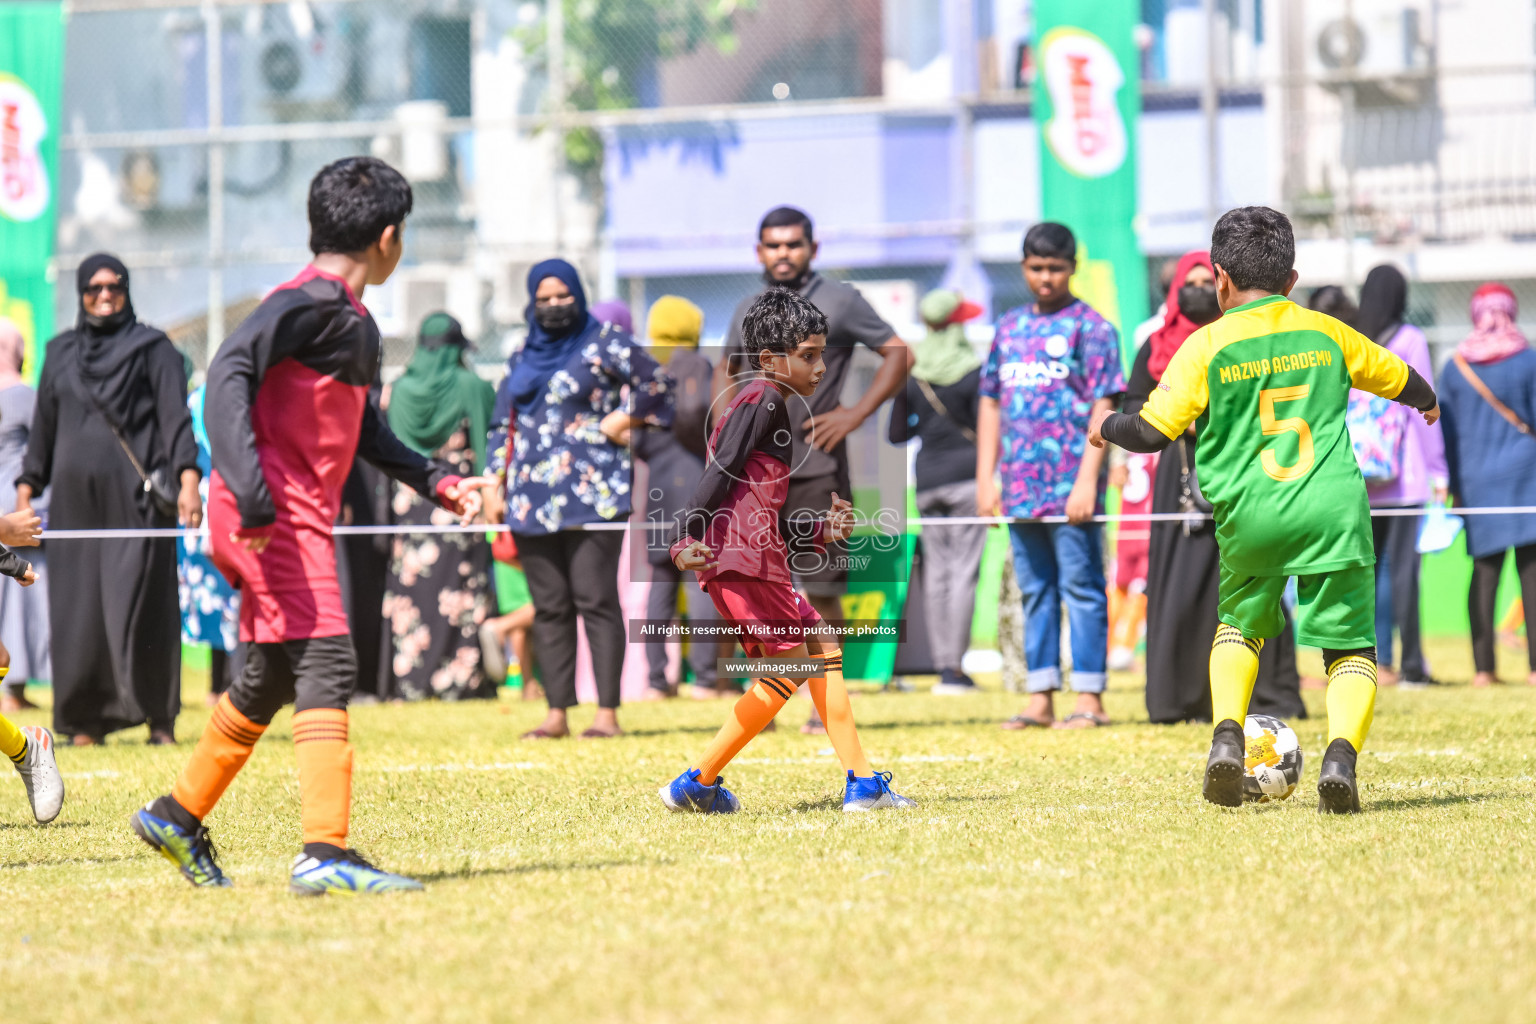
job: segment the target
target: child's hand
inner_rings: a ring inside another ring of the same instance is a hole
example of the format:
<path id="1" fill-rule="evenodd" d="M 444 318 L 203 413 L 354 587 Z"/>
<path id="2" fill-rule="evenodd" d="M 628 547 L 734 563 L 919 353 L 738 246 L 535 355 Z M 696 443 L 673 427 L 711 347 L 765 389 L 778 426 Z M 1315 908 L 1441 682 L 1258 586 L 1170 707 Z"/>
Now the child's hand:
<path id="1" fill-rule="evenodd" d="M 853 533 L 854 525 L 851 502 L 840 498 L 834 490 L 831 495 L 831 507 L 824 518 L 824 540 L 828 542 L 838 542 L 846 539 Z"/>
<path id="2" fill-rule="evenodd" d="M 1096 448 L 1103 448 L 1106 442 L 1101 432 L 1102 423 L 1115 411 L 1108 407 L 1098 409 L 1091 418 L 1089 427 L 1087 440 Z"/>
<path id="3" fill-rule="evenodd" d="M 995 482 L 989 478 L 984 480 L 978 480 L 976 485 L 977 499 L 977 516 L 1002 516 L 1000 497 Z"/>
<path id="4" fill-rule="evenodd" d="M 461 524 L 467 526 L 474 522 L 481 512 L 483 505 L 482 489 L 495 485 L 495 481 L 487 477 L 470 477 L 460 479 L 443 490 L 442 494 L 449 508 L 460 516 Z"/>
<path id="5" fill-rule="evenodd" d="M 716 567 L 718 563 L 711 549 L 701 541 L 696 540 L 677 552 L 673 560 L 676 567 L 681 571 L 697 571 Z"/>
<path id="6" fill-rule="evenodd" d="M 28 506 L 0 517 L 0 542 L 9 547 L 28 546 L 38 546 L 41 533 L 41 520 Z"/>
<path id="7" fill-rule="evenodd" d="M 17 580 L 21 587 L 28 587 L 34 584 L 38 580 L 38 576 L 35 570 L 30 565 L 24 575 Z"/>
<path id="8" fill-rule="evenodd" d="M 1437 401 L 1435 405 L 1431 410 L 1422 412 L 1421 414 L 1428 425 L 1434 425 L 1440 417 L 1440 408 Z"/>
<path id="9" fill-rule="evenodd" d="M 255 554 L 259 554 L 267 548 L 272 538 L 269 533 L 243 536 L 238 532 L 232 532 L 229 536 L 232 543 L 245 548 Z"/>
<path id="10" fill-rule="evenodd" d="M 1080 479 L 1074 485 L 1067 499 L 1065 511 L 1070 524 L 1079 525 L 1091 521 L 1097 507 L 1097 482 L 1092 480 L 1084 481 Z"/>
<path id="11" fill-rule="evenodd" d="M 628 447 L 631 436 L 631 431 L 634 421 L 630 414 L 623 410 L 617 410 L 606 415 L 600 423 L 599 428 L 605 437 L 613 443 L 622 447 Z"/>

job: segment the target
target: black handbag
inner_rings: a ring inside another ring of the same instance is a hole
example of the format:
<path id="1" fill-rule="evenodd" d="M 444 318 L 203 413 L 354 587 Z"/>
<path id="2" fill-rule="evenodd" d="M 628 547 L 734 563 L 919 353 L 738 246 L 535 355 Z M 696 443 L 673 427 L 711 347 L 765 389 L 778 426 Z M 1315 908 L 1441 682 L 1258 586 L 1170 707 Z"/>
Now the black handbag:
<path id="1" fill-rule="evenodd" d="M 1180 481 L 1180 512 L 1190 516 L 1209 516 L 1213 511 L 1213 507 L 1204 497 L 1201 491 L 1195 469 L 1189 463 L 1186 440 L 1181 436 L 1176 443 L 1179 451 L 1181 476 Z M 1205 525 L 1202 521 L 1192 518 L 1186 518 L 1183 523 L 1184 533 L 1187 537 Z"/>

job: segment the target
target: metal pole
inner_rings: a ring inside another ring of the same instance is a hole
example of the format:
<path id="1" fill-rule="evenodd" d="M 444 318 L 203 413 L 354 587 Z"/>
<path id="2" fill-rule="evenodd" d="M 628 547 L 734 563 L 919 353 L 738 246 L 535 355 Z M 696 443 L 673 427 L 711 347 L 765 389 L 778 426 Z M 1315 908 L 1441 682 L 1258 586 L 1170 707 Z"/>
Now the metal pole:
<path id="1" fill-rule="evenodd" d="M 219 7 L 211 0 L 204 0 L 203 11 L 205 23 L 207 120 L 211 138 L 208 151 L 208 302 L 206 338 L 206 362 L 210 364 L 224 338 L 224 293 L 223 270 L 225 253 L 224 224 L 225 152 L 223 142 L 217 141 L 222 127 L 222 17 Z"/>
<path id="2" fill-rule="evenodd" d="M 552 205 L 555 251 L 563 253 L 566 233 L 563 193 L 566 174 L 564 117 L 566 100 L 565 60 L 563 0 L 546 0 L 548 84 L 552 126 L 554 131 L 552 189 Z"/>
<path id="3" fill-rule="evenodd" d="M 1206 198 L 1205 209 L 1207 230 L 1212 229 L 1220 213 L 1219 178 L 1219 97 L 1217 79 L 1216 0 L 1203 0 L 1206 49 L 1205 73 L 1202 85 L 1201 106 L 1204 121 L 1206 149 Z"/>

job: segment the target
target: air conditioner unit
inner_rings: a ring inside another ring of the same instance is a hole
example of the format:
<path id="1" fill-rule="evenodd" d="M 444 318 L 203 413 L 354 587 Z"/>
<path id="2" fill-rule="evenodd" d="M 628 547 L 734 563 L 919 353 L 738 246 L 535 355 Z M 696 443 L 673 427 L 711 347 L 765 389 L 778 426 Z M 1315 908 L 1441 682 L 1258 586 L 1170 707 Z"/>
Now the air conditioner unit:
<path id="1" fill-rule="evenodd" d="M 395 276 L 397 323 L 403 336 L 415 337 L 423 320 L 432 313 L 446 311 L 460 322 L 466 336 L 473 341 L 484 332 L 485 287 L 481 277 L 473 268 L 444 264 L 424 264 L 400 269 Z"/>
<path id="2" fill-rule="evenodd" d="M 1430 74 L 1435 62 L 1426 0 L 1355 0 L 1347 9 L 1335 4 L 1313 4 L 1307 6 L 1308 71 L 1324 78 L 1328 87 L 1337 90 L 1346 85 L 1354 89 L 1356 102 L 1361 106 L 1414 105 L 1424 102 L 1430 94 Z"/>

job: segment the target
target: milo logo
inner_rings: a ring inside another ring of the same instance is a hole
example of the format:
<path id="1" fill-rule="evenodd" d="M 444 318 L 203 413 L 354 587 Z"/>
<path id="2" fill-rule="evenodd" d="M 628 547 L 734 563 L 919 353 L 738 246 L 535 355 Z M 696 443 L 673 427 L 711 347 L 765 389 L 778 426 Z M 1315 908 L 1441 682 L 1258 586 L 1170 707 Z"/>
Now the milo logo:
<path id="1" fill-rule="evenodd" d="M 1103 177 L 1120 168 L 1128 153 L 1128 133 L 1116 97 L 1125 82 L 1124 72 L 1108 46 L 1097 36 L 1077 27 L 1059 27 L 1048 31 L 1041 42 L 1041 74 L 1051 102 L 1052 116 L 1045 128 L 1045 140 L 1058 161 L 1071 172 L 1085 178 Z"/>
<path id="2" fill-rule="evenodd" d="M 13 221 L 24 222 L 35 220 L 47 210 L 50 198 L 49 178 L 41 158 L 40 147 L 49 127 L 37 98 L 25 83 L 13 75 L 0 73 L 0 215 Z"/>

